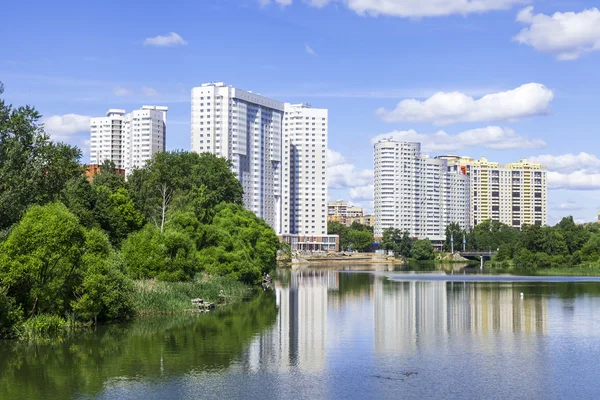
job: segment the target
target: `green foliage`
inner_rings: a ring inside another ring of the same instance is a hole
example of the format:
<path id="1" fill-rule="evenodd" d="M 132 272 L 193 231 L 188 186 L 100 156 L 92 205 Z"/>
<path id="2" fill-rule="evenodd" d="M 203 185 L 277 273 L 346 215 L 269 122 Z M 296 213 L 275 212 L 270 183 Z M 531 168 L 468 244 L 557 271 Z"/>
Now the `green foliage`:
<path id="1" fill-rule="evenodd" d="M 458 251 L 462 250 L 463 237 L 465 239 L 467 235 L 466 230 L 461 229 L 460 224 L 454 222 L 447 225 L 445 232 L 444 250 L 448 252 L 452 251 L 452 239 L 454 240 L 453 245 L 454 251 Z"/>
<path id="2" fill-rule="evenodd" d="M 415 241 L 410 252 L 410 258 L 420 261 L 429 261 L 435 259 L 434 248 L 430 241 L 425 239 L 426 240 L 419 240 Z"/>
<path id="3" fill-rule="evenodd" d="M 99 173 L 95 175 L 92 184 L 94 187 L 98 187 L 102 186 L 108 188 L 111 193 L 115 193 L 120 189 L 126 189 L 125 175 L 120 174 L 116 171 L 116 167 L 114 162 L 109 160 L 105 160 L 99 167 Z"/>
<path id="4" fill-rule="evenodd" d="M 23 215 L 29 206 L 36 204 L 44 204 L 56 200 L 68 181 L 82 174 L 82 169 L 78 163 L 81 156 L 80 150 L 62 143 L 51 143 L 40 122 L 41 116 L 34 108 L 29 106 L 14 108 L 0 98 L 0 230 L 6 229 L 18 221 Z"/>
<path id="5" fill-rule="evenodd" d="M 131 304 L 132 282 L 125 273 L 123 260 L 113 249 L 106 234 L 95 229 L 86 232 L 85 245 L 86 251 L 82 258 L 83 272 L 83 280 L 75 291 L 75 299 L 71 301 L 72 310 L 80 317 L 85 320 L 108 321 L 126 318 L 131 315 Z"/>
<path id="6" fill-rule="evenodd" d="M 62 318 L 58 316 L 49 314 L 39 314 L 25 321 L 18 329 L 18 334 L 21 339 L 27 340 L 31 340 L 43 338 L 49 338 L 58 336 L 62 331 L 66 329 L 66 321 Z"/>
<path id="7" fill-rule="evenodd" d="M 84 246 L 84 232 L 76 217 L 68 211 L 66 207 L 60 203 L 51 203 L 45 206 L 32 206 L 0 248 L 0 283 L 8 288 L 8 295 L 15 298 L 17 302 L 32 315 L 49 312 L 62 313 L 68 305 L 68 300 L 77 284 L 81 256 Z"/>
<path id="8" fill-rule="evenodd" d="M 5 287 L 0 286 L 0 338 L 14 336 L 14 332 L 13 327 L 19 325 L 23 319 L 23 311 L 16 303 L 15 299 L 7 295 L 8 289 Z"/>
<path id="9" fill-rule="evenodd" d="M 106 186 L 98 186 L 96 190 L 97 199 L 94 209 L 95 218 L 100 227 L 108 233 L 112 243 L 116 245 L 120 244 L 130 233 L 135 232 L 141 228 L 144 221 L 144 217 L 142 213 L 136 209 L 132 199 L 131 199 L 127 190 L 122 188 L 113 193 Z"/>
<path id="10" fill-rule="evenodd" d="M 189 235 L 174 229 L 168 229 L 161 233 L 160 229 L 149 223 L 144 229 L 129 236 L 122 246 L 122 253 L 130 274 L 134 279 L 153 278 L 169 281 L 177 281 L 188 280 L 198 271 L 195 250 L 195 244 Z"/>
<path id="11" fill-rule="evenodd" d="M 388 228 L 383 231 L 382 246 L 384 250 L 391 250 L 405 259 L 409 257 L 413 244 L 413 242 L 409 235 L 408 231 L 404 231 L 404 232 L 399 229 L 393 228 Z"/>
<path id="12" fill-rule="evenodd" d="M 235 204 L 221 204 L 217 209 L 212 224 L 205 227 L 203 241 L 199 247 L 199 263 L 210 273 L 232 277 L 246 283 L 260 283 L 263 274 L 275 268 L 277 251 L 279 247 L 279 240 L 274 232 L 262 219 L 258 218 L 252 213 Z"/>
<path id="13" fill-rule="evenodd" d="M 217 303 L 227 300 L 236 303 L 247 297 L 252 293 L 252 289 L 238 281 L 229 277 L 224 277 L 205 274 L 199 274 L 193 280 L 185 282 L 167 282 L 155 280 L 138 280 L 134 282 L 133 307 L 137 316 L 138 315 L 174 314 L 183 312 L 191 308 L 190 299 L 201 298 L 207 301 Z"/>
<path id="14" fill-rule="evenodd" d="M 368 251 L 371 247 L 373 243 L 373 231 L 372 227 L 353 222 L 351 226 L 347 226 L 337 222 L 330 222 L 328 224 L 328 235 L 338 235 L 340 238 L 340 250 L 347 250 L 349 249 L 361 251 Z"/>
<path id="15" fill-rule="evenodd" d="M 156 153 L 144 169 L 135 170 L 129 178 L 129 183 L 134 194 L 137 207 L 142 210 L 147 218 L 163 229 L 173 205 L 180 210 L 192 208 L 200 221 L 207 223 L 212 217 L 214 208 L 222 202 L 242 204 L 243 191 L 240 183 L 231 171 L 231 163 L 227 160 L 208 153 L 198 154 L 194 153 L 178 151 Z"/>

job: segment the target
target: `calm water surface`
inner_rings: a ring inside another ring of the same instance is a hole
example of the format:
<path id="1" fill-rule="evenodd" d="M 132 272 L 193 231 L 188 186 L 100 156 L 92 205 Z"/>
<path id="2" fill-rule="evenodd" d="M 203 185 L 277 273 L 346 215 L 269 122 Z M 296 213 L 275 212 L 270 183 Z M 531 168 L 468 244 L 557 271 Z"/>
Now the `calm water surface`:
<path id="1" fill-rule="evenodd" d="M 149 319 L 125 325 L 107 326 L 71 339 L 36 345 L 0 341 L 0 399 L 176 399 L 221 398 L 366 399 L 375 398 L 536 399 L 600 399 L 600 282 L 564 279 L 538 280 L 478 277 L 462 275 L 461 270 L 420 274 L 389 271 L 386 266 L 362 272 L 366 267 L 334 267 L 280 271 L 274 289 L 242 305 L 207 315 Z"/>

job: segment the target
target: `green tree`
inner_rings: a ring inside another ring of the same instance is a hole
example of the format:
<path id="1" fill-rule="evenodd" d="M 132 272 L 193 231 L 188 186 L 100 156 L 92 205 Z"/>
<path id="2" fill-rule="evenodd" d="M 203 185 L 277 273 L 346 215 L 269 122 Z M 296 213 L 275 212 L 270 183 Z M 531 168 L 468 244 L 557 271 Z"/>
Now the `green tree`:
<path id="1" fill-rule="evenodd" d="M 54 313 L 61 314 L 68 306 L 70 297 L 78 283 L 77 279 L 84 242 L 84 232 L 76 217 L 61 203 L 51 203 L 45 206 L 34 206 L 30 208 L 0 248 L 0 283 L 8 289 L 8 294 L 31 315 L 42 313 Z"/>
<path id="2" fill-rule="evenodd" d="M 44 131 L 43 126 L 40 122 L 42 116 L 32 107 L 28 106 L 15 108 L 5 103 L 4 99 L 0 98 L 0 230 L 4 230 L 14 224 L 21 218 L 28 207 L 33 204 L 45 204 L 56 199 L 69 180 L 81 175 L 83 171 L 79 164 L 81 153 L 79 149 L 61 143 L 57 144 L 50 142 L 49 137 Z M 0 96 L 3 92 L 3 88 L 0 83 Z"/>
<path id="3" fill-rule="evenodd" d="M 257 283 L 261 281 L 262 275 L 276 267 L 276 257 L 279 246 L 279 239 L 271 227 L 251 212 L 236 204 L 221 204 L 217 209 L 212 224 L 205 226 L 202 242 L 199 246 L 199 263 L 210 273 L 232 277 L 245 283 Z"/>
<path id="4" fill-rule="evenodd" d="M 410 254 L 410 258 L 420 261 L 425 261 L 434 260 L 435 257 L 434 252 L 434 248 L 429 240 L 425 239 L 426 240 L 419 240 L 415 241 L 412 247 Z"/>
<path id="5" fill-rule="evenodd" d="M 125 318 L 131 315 L 132 309 L 131 303 L 132 283 L 125 273 L 124 263 L 121 257 L 114 251 L 106 234 L 98 229 L 93 229 L 85 233 L 85 252 L 82 258 L 82 270 L 83 280 L 74 292 L 75 297 L 71 302 L 72 309 L 84 320 L 107 321 Z"/>
<path id="6" fill-rule="evenodd" d="M 341 251 L 347 250 L 350 246 L 350 244 L 348 236 L 350 228 L 338 222 L 328 221 L 327 225 L 328 229 L 328 235 L 339 235 L 339 246 Z"/>
<path id="7" fill-rule="evenodd" d="M 462 229 L 458 223 L 452 222 L 446 226 L 445 233 L 446 238 L 444 244 L 444 250 L 448 252 L 452 251 L 452 245 L 451 240 L 453 240 L 454 246 L 453 245 L 454 251 L 460 251 L 462 248 L 463 237 L 466 237 L 466 232 Z"/>
<path id="8" fill-rule="evenodd" d="M 373 244 L 373 234 L 368 230 L 354 229 L 350 228 L 348 235 L 349 247 L 360 252 L 364 252 L 368 251 Z"/>
<path id="9" fill-rule="evenodd" d="M 412 248 L 412 240 L 409 235 L 408 231 L 402 231 L 396 228 L 388 228 L 383 231 L 382 246 L 385 250 L 393 250 L 397 254 L 401 256 L 405 259 L 410 256 L 410 252 Z"/>
<path id="10" fill-rule="evenodd" d="M 162 232 L 154 225 L 148 224 L 140 231 L 132 234 L 123 242 L 121 250 L 129 272 L 134 279 L 147 278 L 157 278 L 161 280 L 172 281 L 188 280 L 199 270 L 196 255 L 196 249 L 193 241 L 188 234 L 172 229 L 168 229 Z"/>
<path id="11" fill-rule="evenodd" d="M 187 209 L 191 207 L 203 222 L 209 222 L 213 214 L 205 211 L 212 210 L 222 202 L 242 204 L 243 191 L 240 183 L 231 171 L 231 163 L 227 160 L 208 153 L 199 154 L 180 151 L 156 153 L 144 168 L 135 170 L 129 178 L 129 183 L 135 195 L 135 202 L 144 213 L 159 229 L 164 230 L 172 205 L 176 204 L 178 209 Z"/>
<path id="12" fill-rule="evenodd" d="M 95 219 L 101 228 L 106 231 L 109 235 L 111 242 L 116 245 L 120 244 L 130 233 L 138 231 L 142 227 L 144 220 L 143 214 L 137 210 L 134 203 L 126 189 L 120 188 L 115 193 L 111 193 L 107 187 L 101 186 L 96 188 L 96 203 L 94 209 Z"/>
<path id="13" fill-rule="evenodd" d="M 127 188 L 125 180 L 125 176 L 117 172 L 115 163 L 110 160 L 105 160 L 99 167 L 99 173 L 94 176 L 92 184 L 94 187 L 98 187 L 102 186 L 107 188 L 113 193 L 117 192 L 120 189 L 125 189 Z"/>

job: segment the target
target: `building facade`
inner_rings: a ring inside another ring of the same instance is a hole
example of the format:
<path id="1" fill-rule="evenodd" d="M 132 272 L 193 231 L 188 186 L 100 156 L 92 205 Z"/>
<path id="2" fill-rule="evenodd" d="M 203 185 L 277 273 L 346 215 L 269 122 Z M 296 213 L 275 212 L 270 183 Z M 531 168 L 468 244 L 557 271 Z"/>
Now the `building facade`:
<path id="1" fill-rule="evenodd" d="M 327 110 L 312 108 L 305 104 L 287 104 L 221 83 L 209 83 L 192 89 L 191 116 L 191 149 L 198 153 L 207 152 L 229 159 L 232 163 L 232 169 L 240 181 L 244 191 L 244 206 L 266 221 L 294 250 L 337 250 L 337 237 L 327 235 L 326 213 L 327 185 L 326 179 L 327 119 Z"/>
<path id="2" fill-rule="evenodd" d="M 497 221 L 516 228 L 520 228 L 524 225 L 548 225 L 548 200 L 547 195 L 548 189 L 547 172 L 541 164 L 531 163 L 524 159 L 516 163 L 511 163 L 504 165 L 483 158 L 476 160 L 467 157 L 445 156 L 449 164 L 449 169 L 454 172 L 459 172 L 469 177 L 470 193 L 470 218 L 469 222 L 472 227 L 486 220 Z"/>
<path id="3" fill-rule="evenodd" d="M 440 158 L 430 158 L 421 154 L 419 143 L 397 141 L 385 138 L 374 145 L 374 209 L 375 213 L 374 232 L 376 237 L 381 237 L 386 228 L 396 228 L 410 233 L 411 237 L 439 242 L 445 240 L 445 230 L 447 225 L 454 222 L 459 224 L 464 229 L 468 228 L 469 188 L 467 176 L 459 172 L 449 171 L 447 160 Z"/>
<path id="4" fill-rule="evenodd" d="M 157 106 L 142 106 L 142 108 L 126 114 L 126 110 L 118 109 L 109 109 L 104 117 L 90 118 L 90 134 L 91 138 L 90 153 L 90 164 L 99 165 L 107 160 L 114 161 L 116 169 L 124 169 L 127 175 L 135 169 L 143 167 L 148 160 L 156 153 L 165 151 L 167 128 L 167 107 Z"/>
<path id="5" fill-rule="evenodd" d="M 328 203 L 328 217 L 348 217 L 352 218 L 364 216 L 364 209 L 358 207 L 350 206 L 344 201 L 335 201 Z"/>

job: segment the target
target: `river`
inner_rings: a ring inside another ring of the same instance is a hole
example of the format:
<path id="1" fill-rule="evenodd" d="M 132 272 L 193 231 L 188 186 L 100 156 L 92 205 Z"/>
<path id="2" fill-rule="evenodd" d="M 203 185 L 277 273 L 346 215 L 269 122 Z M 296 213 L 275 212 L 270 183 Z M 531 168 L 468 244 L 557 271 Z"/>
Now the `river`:
<path id="1" fill-rule="evenodd" d="M 600 282 L 594 278 L 582 282 L 572 278 L 536 279 L 464 275 L 461 268 L 451 267 L 444 272 L 430 271 L 423 273 L 396 271 L 391 267 L 337 266 L 278 271 L 273 287 L 245 304 L 208 314 L 142 319 L 126 324 L 106 326 L 48 343 L 29 344 L 10 341 L 0 342 L 0 399 L 234 399 L 238 398 L 347 399 L 429 399 L 592 399 L 600 397 Z"/>

